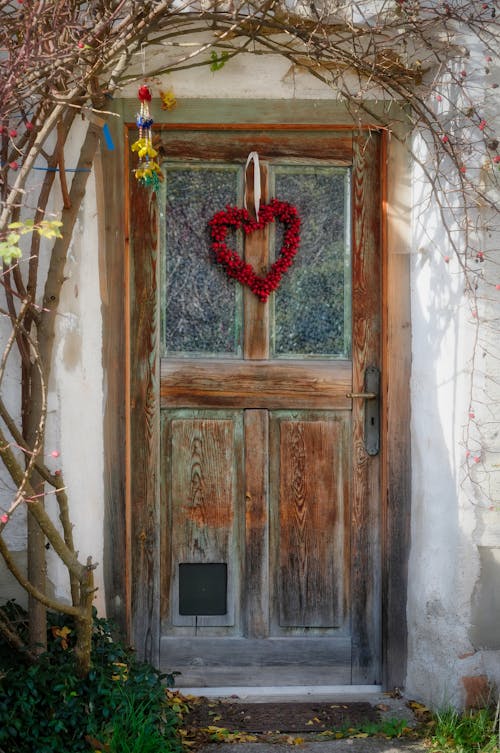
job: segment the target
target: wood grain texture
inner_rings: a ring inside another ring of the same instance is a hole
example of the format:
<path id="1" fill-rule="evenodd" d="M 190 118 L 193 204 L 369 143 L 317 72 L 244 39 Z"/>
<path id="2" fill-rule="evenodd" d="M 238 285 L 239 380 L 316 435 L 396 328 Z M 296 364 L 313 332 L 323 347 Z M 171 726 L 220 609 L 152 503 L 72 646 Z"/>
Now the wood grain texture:
<path id="1" fill-rule="evenodd" d="M 198 659 L 204 661 L 206 666 L 234 665 L 261 666 L 265 664 L 286 664 L 315 666 L 344 664 L 350 653 L 349 639 L 343 636 L 318 638 L 311 643 L 306 637 L 253 639 L 237 637 L 229 639 L 224 643 L 213 637 L 188 637 L 177 639 L 162 638 L 162 644 L 166 649 L 170 643 L 176 654 L 172 658 L 180 664 L 187 665 Z"/>
<path id="2" fill-rule="evenodd" d="M 324 160 L 331 160 L 339 164 L 350 164 L 352 151 L 352 136 L 348 133 L 322 132 L 321 146 L 316 134 L 306 131 L 282 129 L 278 138 L 273 138 L 266 129 L 255 129 L 232 129 L 230 138 L 227 138 L 227 129 L 221 132 L 199 129 L 193 139 L 193 132 L 188 130 L 155 129 L 153 137 L 154 144 L 162 158 L 171 158 L 239 160 L 244 162 L 251 151 L 257 151 L 261 159 L 265 160 L 282 157 L 291 158 L 320 158 Z"/>
<path id="3" fill-rule="evenodd" d="M 246 452 L 253 446 L 251 455 L 245 454 L 245 473 L 256 490 L 254 506 L 246 509 L 246 553 L 238 553 L 239 563 L 263 582 L 264 570 L 261 563 L 256 569 L 257 545 L 250 533 L 252 526 L 262 537 L 264 508 L 262 502 L 264 487 L 257 470 L 265 452 L 265 410 L 341 410 L 353 415 L 353 443 L 351 449 L 355 464 L 352 509 L 347 504 L 338 514 L 349 532 L 352 517 L 352 573 L 347 566 L 342 587 L 340 613 L 349 618 L 349 594 L 352 594 L 353 648 L 353 682 L 371 683 L 380 681 L 380 614 L 379 537 L 380 521 L 378 504 L 379 484 L 379 459 L 367 458 L 363 445 L 363 404 L 345 397 L 350 390 L 363 391 L 364 370 L 367 365 L 380 366 L 380 263 L 379 248 L 380 176 L 376 134 L 365 134 L 368 138 L 359 140 L 354 151 L 353 184 L 353 348 L 355 355 L 352 368 L 349 362 L 282 361 L 270 363 L 260 358 L 252 362 L 195 360 L 162 361 L 160 399 L 162 408 L 179 409 L 199 408 L 206 420 L 210 409 L 232 408 L 249 411 L 245 421 Z M 264 147 L 262 154 L 271 153 L 272 141 L 280 140 L 285 129 L 277 123 L 275 129 L 234 128 L 229 137 L 220 131 L 217 138 L 230 142 L 227 147 L 220 146 L 222 158 L 246 159 L 249 149 Z M 398 535 L 398 519 L 389 519 L 390 505 L 395 509 L 398 490 L 405 491 L 398 483 L 397 458 L 405 464 L 409 457 L 405 449 L 393 461 L 385 455 L 395 495 L 390 497 L 386 525 L 388 533 L 387 551 L 393 555 L 386 569 L 388 588 L 395 587 L 397 562 L 404 562 L 401 548 L 390 544 Z M 185 128 L 173 134 L 178 144 L 178 156 L 185 156 L 188 143 L 199 141 L 202 152 L 207 148 L 209 136 L 201 140 L 195 123 L 191 130 Z M 400 385 L 395 393 L 404 401 L 405 391 L 399 376 L 397 352 L 385 357 L 395 373 L 385 382 L 384 390 Z M 265 605 L 254 593 L 254 604 L 258 610 L 254 624 L 247 616 L 243 621 L 243 630 L 263 630 Z M 306 157 L 321 158 L 324 127 L 320 126 L 312 136 Z M 350 145 L 336 141 L 335 150 L 325 151 L 327 159 L 350 161 Z M 401 660 L 402 652 L 390 653 L 390 642 L 395 636 L 396 620 L 384 613 L 392 632 L 387 638 L 386 656 L 392 661 Z M 300 159 L 300 141 L 305 132 L 298 129 L 287 134 L 291 150 Z M 399 405 L 395 404 L 384 416 L 394 430 L 403 426 L 397 415 Z M 133 438 L 135 425 L 148 438 L 146 421 L 136 421 L 132 405 L 132 452 L 139 441 Z M 148 591 L 151 572 L 147 559 L 137 570 Z M 132 330 L 147 331 L 146 321 L 135 313 Z M 141 262 L 155 266 L 155 256 L 148 251 Z M 151 284 L 151 271 L 142 275 L 141 286 Z M 343 495 L 349 495 L 348 474 L 345 473 Z M 343 555 L 349 563 L 349 544 L 344 540 Z M 350 683 L 351 675 L 343 667 L 339 675 Z M 403 308 L 394 291 L 391 306 Z M 139 473 L 136 487 L 141 495 L 144 484 Z M 151 461 L 143 448 L 140 459 L 147 464 Z M 404 343 L 406 333 L 400 332 L 394 341 Z M 306 442 L 319 443 L 314 430 Z M 387 316 L 386 322 L 397 328 L 397 319 Z M 405 605 L 392 601 L 398 615 Z M 331 486 L 335 481 L 326 474 L 324 483 Z M 142 547 L 142 540 L 134 537 L 134 547 Z M 397 289 L 397 277 L 393 276 L 390 285 Z M 154 491 L 150 482 L 146 490 L 149 497 Z M 138 608 L 149 605 L 144 597 Z M 231 627 L 222 627 L 212 630 L 231 631 Z M 393 599 L 397 597 L 397 588 L 392 588 Z M 166 144 L 172 134 L 163 135 Z M 152 353 L 151 342 L 144 349 Z M 242 486 L 242 500 L 248 487 Z M 311 628 L 318 630 L 333 630 L 337 628 Z M 299 509 L 296 501 L 290 508 Z M 158 416 L 159 404 L 153 409 Z M 304 628 L 282 628 L 291 631 Z M 143 563 L 139 555 L 134 561 Z"/>
<path id="4" fill-rule="evenodd" d="M 409 356 L 408 258 L 397 254 L 386 258 L 384 269 L 384 337 L 382 427 L 383 490 L 386 507 L 384 515 L 384 681 L 387 687 L 402 684 L 406 658 L 405 614 L 408 543 L 410 466 L 408 378 L 410 366 Z M 320 144 L 325 133 L 349 128 L 353 118 L 338 103 L 301 101 L 267 101 L 255 103 L 242 100 L 197 101 L 184 100 L 169 117 L 180 152 L 203 131 L 221 131 L 229 125 L 228 140 L 239 130 L 236 150 L 245 160 L 249 143 L 268 149 L 269 142 L 258 142 L 264 132 L 275 132 L 271 139 L 279 140 L 284 131 L 291 131 L 298 154 L 298 143 L 305 130 L 312 131 Z M 202 406 L 211 407 L 240 405 L 244 408 L 288 408 L 295 395 L 298 399 L 297 408 L 308 408 L 305 385 L 299 386 L 292 377 L 288 388 L 287 367 L 297 376 L 295 364 L 279 364 L 270 384 L 261 383 L 257 391 L 238 380 L 253 380 L 254 374 L 240 364 L 217 365 L 216 373 L 222 377 L 222 388 L 218 390 L 215 375 L 209 376 L 205 363 L 186 363 L 162 365 L 162 405 L 195 406 L 199 394 Z M 148 612 L 151 567 L 143 559 L 142 550 L 149 534 L 131 522 L 140 505 L 150 509 L 151 501 L 144 496 L 144 491 L 151 497 L 157 484 L 144 482 L 142 474 L 131 468 L 129 499 L 134 502 L 133 514 L 128 516 L 129 537 L 133 546 L 134 563 L 132 608 L 141 651 L 144 644 L 140 624 L 147 630 L 152 619 L 141 615 Z M 377 654 L 377 639 L 370 645 L 369 605 L 364 605 L 363 572 L 377 556 L 372 544 L 368 543 L 368 557 L 358 551 L 367 543 L 359 533 L 352 540 L 357 552 L 353 561 L 353 596 L 359 600 L 354 613 L 355 629 L 368 620 L 355 644 L 355 670 L 352 681 L 364 681 L 366 660 Z M 356 146 L 354 174 L 356 219 L 353 231 L 355 249 L 363 237 L 368 243 L 378 235 L 377 218 L 360 211 L 363 196 L 370 198 L 370 189 L 377 206 L 379 185 L 370 166 L 379 166 L 377 154 Z M 113 530 L 109 543 L 112 558 L 124 534 L 120 529 L 120 460 L 116 451 L 121 438 L 119 406 L 114 426 L 115 401 L 109 403 L 109 429 L 107 453 L 108 485 L 115 501 L 110 503 L 109 517 Z M 366 343 L 363 353 L 370 355 L 370 336 L 363 321 L 374 301 L 369 297 L 366 306 L 362 299 L 370 281 L 370 265 L 364 261 L 354 271 L 362 282 L 354 290 L 354 336 L 357 343 Z M 360 472 L 355 477 L 369 493 L 378 492 L 377 474 L 367 469 L 374 462 L 365 458 L 361 438 L 363 404 L 353 404 L 355 423 L 355 453 L 360 462 Z M 135 285 L 149 285 L 152 279 L 148 272 L 135 278 L 131 267 L 132 286 L 131 352 L 136 353 L 138 331 L 148 337 L 147 312 L 141 313 L 143 293 L 135 296 Z M 346 371 L 340 391 L 328 386 L 324 394 L 314 379 L 311 385 L 315 408 L 351 408 L 351 402 L 344 395 L 354 387 Z M 107 360 L 117 379 L 115 355 L 119 358 L 120 303 L 118 291 L 113 304 L 114 312 L 107 320 Z M 109 253 L 106 274 L 108 278 L 107 295 L 115 294 L 110 288 L 119 278 L 119 230 L 111 226 L 120 221 L 117 213 L 105 232 L 116 253 Z M 135 464 L 135 448 L 142 442 L 137 432 L 144 432 L 148 444 L 148 424 L 133 403 L 129 436 L 129 455 Z M 367 508 L 357 492 L 353 511 L 356 521 L 379 525 L 372 501 Z M 114 557 L 109 577 L 115 583 L 123 582 L 122 559 Z M 373 103 L 373 111 L 393 121 L 399 117 L 392 102 L 386 115 L 382 104 Z M 350 162 L 349 145 L 337 141 L 335 153 L 340 161 Z M 355 389 L 362 389 L 362 369 L 359 363 L 354 372 Z M 131 369 L 131 397 L 137 390 L 134 362 L 129 358 Z M 135 103 L 125 103 L 129 121 L 135 118 Z M 367 171 L 365 182 L 358 177 L 365 164 Z M 373 281 L 377 289 L 379 269 L 375 267 Z M 367 578 L 368 587 L 375 586 L 375 595 L 380 586 Z M 310 157 L 322 157 L 311 145 Z M 154 338 L 144 347 L 154 351 Z M 149 462 L 143 449 L 139 461 Z M 263 676 L 258 671 L 253 679 L 258 683 Z M 236 154 L 230 145 L 223 154 Z M 121 385 L 113 382 L 118 397 Z M 145 640 L 146 646 L 157 639 L 150 637 Z M 149 520 L 148 513 L 142 512 L 142 519 Z M 145 598 L 136 598 L 142 588 Z M 144 215 L 139 212 L 137 219 L 142 223 Z M 116 176 L 115 191 L 121 186 Z M 345 507 L 346 524 L 350 511 Z M 261 123 L 255 125 L 256 112 Z M 324 375 L 316 374 L 320 384 Z"/>
<path id="5" fill-rule="evenodd" d="M 350 424 L 348 413 L 328 414 L 294 413 L 292 417 L 282 412 L 273 415 L 271 422 L 271 497 L 273 526 L 271 530 L 273 597 L 273 630 L 279 633 L 286 628 L 335 628 L 343 625 L 348 605 L 349 529 L 345 529 L 344 505 L 348 503 L 349 480 L 351 471 L 349 450 Z"/>
<path id="6" fill-rule="evenodd" d="M 263 303 L 252 293 L 248 287 L 244 286 L 243 292 L 244 310 L 243 351 L 245 359 L 256 360 L 269 358 L 269 301 Z M 250 264 L 258 275 L 266 276 L 269 265 L 269 239 L 270 225 L 263 229 L 255 232 L 245 237 L 245 261 Z M 255 215 L 254 178 L 255 165 L 253 161 L 247 168 L 247 206 L 254 217 Z M 262 194 L 261 203 L 266 203 L 268 199 L 268 173 L 266 165 L 261 162 L 260 165 Z"/>
<path id="7" fill-rule="evenodd" d="M 353 404 L 353 458 L 352 533 L 351 616 L 353 648 L 352 682 L 356 684 L 371 684 L 381 682 L 381 655 L 380 499 L 379 456 L 368 457 L 364 445 L 364 400 L 354 399 Z M 363 392 L 366 366 L 380 367 L 380 299 L 381 295 L 380 274 L 380 224 L 379 137 L 373 133 L 358 138 L 355 147 L 352 182 L 353 220 L 353 299 L 352 303 L 353 321 L 353 392 Z"/>
<path id="8" fill-rule="evenodd" d="M 162 633 L 177 634 L 190 627 L 195 630 L 207 628 L 221 635 L 231 633 L 234 625 L 240 621 L 240 597 L 242 570 L 240 550 L 244 533 L 243 506 L 243 413 L 233 412 L 180 410 L 182 411 L 162 411 L 162 466 L 161 505 L 162 546 L 161 617 Z M 227 563 L 227 613 L 223 615 L 199 616 L 181 615 L 179 611 L 179 565 L 184 563 Z"/>
<path id="9" fill-rule="evenodd" d="M 125 418 L 126 412 L 124 375 L 126 371 L 125 356 L 126 349 L 125 280 L 124 260 L 125 256 L 124 177 L 123 138 L 123 128 L 119 118 L 110 118 L 109 127 L 117 150 L 112 152 L 101 145 L 101 152 L 96 164 L 96 185 L 99 231 L 99 272 L 101 292 L 101 309 L 103 322 L 102 337 L 102 356 L 105 398 L 103 402 L 104 482 L 104 535 L 103 570 L 105 589 L 106 613 L 117 625 L 125 636 L 128 630 L 127 577 L 130 553 L 127 546 L 125 495 L 125 459 L 126 455 L 125 436 Z M 114 187 L 114 201 L 107 201 L 106 188 L 111 183 Z"/>
<path id="10" fill-rule="evenodd" d="M 174 625 L 233 625 L 235 618 L 236 589 L 239 585 L 239 571 L 238 554 L 235 547 L 235 532 L 237 524 L 235 506 L 241 493 L 234 470 L 234 459 L 237 453 L 234 422 L 228 419 L 184 419 L 176 418 L 171 423 L 171 444 L 169 457 L 172 516 L 172 616 Z M 228 567 L 227 596 L 227 614 L 208 617 L 193 617 L 180 615 L 178 609 L 178 567 L 180 563 L 226 563 Z"/>
<path id="11" fill-rule="evenodd" d="M 348 635 L 324 638 L 305 638 L 296 637 L 255 639 L 235 637 L 222 641 L 216 638 L 179 638 L 161 637 L 161 670 L 168 671 L 176 670 L 182 672 L 175 682 L 178 687 L 203 686 L 219 687 L 241 685 L 242 677 L 247 685 L 267 686 L 286 685 L 350 684 L 351 645 Z"/>
<path id="12" fill-rule="evenodd" d="M 159 612 L 160 624 L 160 635 L 164 635 L 168 630 L 171 624 L 172 604 L 172 573 L 173 563 L 172 540 L 172 522 L 171 485 L 171 470 L 166 467 L 170 454 L 172 443 L 171 429 L 172 417 L 169 411 L 163 410 L 160 413 L 160 534 L 159 538 L 160 598 Z"/>
<path id="13" fill-rule="evenodd" d="M 407 156 L 401 144 L 392 142 L 389 155 L 387 137 L 382 140 L 381 178 L 383 207 L 382 218 L 384 257 L 383 276 L 384 326 L 382 384 L 384 399 L 382 417 L 382 488 L 384 492 L 383 507 L 383 590 L 382 607 L 384 688 L 404 687 L 406 679 L 407 642 L 407 622 L 406 617 L 408 560 L 410 548 L 411 478 L 410 404 L 409 391 L 411 364 L 410 257 L 410 244 L 402 245 L 401 236 L 407 229 L 411 203 L 411 179 Z M 392 180 L 388 186 L 388 172 Z"/>
<path id="14" fill-rule="evenodd" d="M 131 174 L 130 179 L 130 210 L 131 216 L 130 253 L 130 333 L 130 456 L 129 472 L 131 495 L 131 507 L 130 512 L 132 552 L 131 583 L 132 639 L 140 657 L 155 664 L 159 662 L 159 504 L 159 408 L 158 403 L 159 381 L 159 345 L 157 287 L 158 272 L 157 239 L 157 210 L 155 193 L 144 190 Z"/>
<path id="15" fill-rule="evenodd" d="M 316 362 L 312 361 L 275 361 L 271 363 L 264 361 L 221 361 L 183 359 L 169 361 L 164 359 L 161 364 L 161 390 L 160 397 L 162 407 L 176 406 L 237 407 L 268 409 L 286 408 L 292 405 L 298 408 L 351 408 L 351 400 L 346 396 L 352 387 L 351 363 L 347 361 Z"/>
<path id="16" fill-rule="evenodd" d="M 277 521 L 280 529 L 274 533 L 279 552 L 275 555 L 279 627 L 329 628 L 342 626 L 343 622 L 345 557 L 344 540 L 349 538 L 348 529 L 344 533 L 344 507 L 349 498 L 343 496 L 348 489 L 351 470 L 349 449 L 350 429 L 349 415 L 309 418 L 299 414 L 291 421 L 282 416 L 273 419 L 274 445 L 279 442 L 273 467 L 280 477 L 272 480 L 278 496 L 274 501 L 278 508 Z"/>
<path id="17" fill-rule="evenodd" d="M 269 555 L 268 474 L 269 452 L 268 429 L 268 412 L 261 410 L 246 410 L 245 415 L 245 523 L 244 620 L 243 629 L 245 635 L 255 638 L 265 638 L 269 633 Z"/>

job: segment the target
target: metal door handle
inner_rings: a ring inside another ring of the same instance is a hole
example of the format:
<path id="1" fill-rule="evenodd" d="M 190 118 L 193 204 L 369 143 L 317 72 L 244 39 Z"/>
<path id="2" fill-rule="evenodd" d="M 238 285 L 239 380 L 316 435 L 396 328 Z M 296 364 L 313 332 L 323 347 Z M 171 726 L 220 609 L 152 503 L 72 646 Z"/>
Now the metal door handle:
<path id="1" fill-rule="evenodd" d="M 380 383 L 380 373 L 377 367 L 369 366 L 365 372 L 364 387 L 366 392 L 353 392 L 347 393 L 347 397 L 368 400 L 364 408 L 364 442 L 366 451 L 368 455 L 378 455 L 380 446 L 380 414 L 379 405 Z"/>

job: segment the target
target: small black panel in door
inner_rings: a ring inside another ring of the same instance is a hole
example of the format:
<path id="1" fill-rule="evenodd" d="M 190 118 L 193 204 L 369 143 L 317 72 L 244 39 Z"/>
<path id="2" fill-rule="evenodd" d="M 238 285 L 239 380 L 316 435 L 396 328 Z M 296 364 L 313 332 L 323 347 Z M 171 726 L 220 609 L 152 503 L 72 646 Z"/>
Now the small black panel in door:
<path id="1" fill-rule="evenodd" d="M 179 568 L 179 614 L 185 616 L 202 616 L 223 615 L 227 614 L 227 563 L 180 563 Z"/>

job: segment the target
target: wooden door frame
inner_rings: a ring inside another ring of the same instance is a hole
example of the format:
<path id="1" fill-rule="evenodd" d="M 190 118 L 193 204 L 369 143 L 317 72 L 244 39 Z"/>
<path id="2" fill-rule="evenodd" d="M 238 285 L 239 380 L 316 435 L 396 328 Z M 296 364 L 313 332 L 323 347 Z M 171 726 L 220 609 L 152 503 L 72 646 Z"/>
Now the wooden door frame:
<path id="1" fill-rule="evenodd" d="M 112 135 L 119 148 L 112 152 L 103 152 L 96 173 L 96 187 L 99 198 L 100 257 L 103 327 L 103 356 L 106 395 L 104 419 L 105 455 L 105 528 L 104 571 L 107 611 L 127 633 L 141 657 L 158 664 L 159 655 L 159 493 L 159 365 L 156 357 L 159 333 L 153 328 L 147 338 L 134 336 L 135 322 L 156 322 L 157 309 L 156 284 L 157 264 L 156 203 L 145 190 L 133 208 L 143 219 L 143 248 L 149 248 L 149 263 L 130 254 L 131 247 L 128 199 L 129 137 L 134 138 L 135 102 L 117 101 L 116 110 L 122 117 L 112 123 Z M 391 121 L 391 128 L 402 133 L 405 116 L 393 104 L 384 106 L 374 103 L 362 128 L 380 131 L 381 139 L 382 379 L 382 413 L 381 418 L 382 650 L 383 682 L 384 688 L 402 687 L 405 681 L 407 648 L 406 609 L 407 566 L 410 536 L 410 338 L 410 257 L 403 238 L 409 238 L 408 160 L 405 148 L 379 124 Z M 178 127 L 216 129 L 225 124 L 239 123 L 271 130 L 286 129 L 293 125 L 308 130 L 352 130 L 359 126 L 339 103 L 324 101 L 186 100 L 167 118 Z M 104 201 L 111 179 L 116 190 L 112 203 Z M 140 279 L 140 296 L 134 295 Z"/>

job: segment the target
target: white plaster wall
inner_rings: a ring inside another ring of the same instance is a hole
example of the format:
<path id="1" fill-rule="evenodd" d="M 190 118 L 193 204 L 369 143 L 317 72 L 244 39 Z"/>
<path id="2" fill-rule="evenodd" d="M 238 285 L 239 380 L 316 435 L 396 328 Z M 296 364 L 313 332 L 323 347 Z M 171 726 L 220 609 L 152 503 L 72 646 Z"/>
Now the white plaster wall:
<path id="1" fill-rule="evenodd" d="M 90 175 L 86 196 L 76 224 L 73 242 L 69 251 L 56 331 L 56 345 L 49 400 L 53 447 L 62 453 L 58 459 L 47 458 L 53 468 L 58 466 L 62 468 L 69 495 L 75 542 L 81 561 L 85 563 L 89 555 L 98 566 L 95 571 L 96 596 L 95 605 L 100 613 L 104 615 L 103 558 L 103 402 L 102 329 L 99 278 L 97 216 L 94 176 Z M 58 558 L 51 558 L 50 571 L 58 597 L 67 594 L 67 575 Z M 79 123 L 71 137 L 66 162 L 68 166 L 77 162 L 79 145 L 85 125 Z M 47 450 L 50 455 L 51 448 L 47 444 Z"/>
<path id="2" fill-rule="evenodd" d="M 84 563 L 89 555 L 94 562 L 102 564 L 103 544 L 103 376 L 102 372 L 100 298 L 98 263 L 97 218 L 94 179 L 91 174 L 86 196 L 81 209 L 69 254 L 55 334 L 56 343 L 47 399 L 47 420 L 45 462 L 51 470 L 61 469 L 66 485 L 76 546 Z M 20 507 L 5 530 L 4 535 L 19 564 L 25 568 L 26 532 L 26 511 Z M 47 556 L 49 591 L 62 600 L 70 601 L 67 571 L 49 548 Z M 65 157 L 68 170 L 77 164 L 79 150 L 88 123 L 77 119 L 68 140 Z M 19 411 L 19 360 L 15 357 L 6 377 L 5 398 L 14 414 Z M 27 598 L 1 561 L 0 566 L 0 601 L 14 598 L 23 605 Z M 7 509 L 13 496 L 12 483 L 0 472 L 1 507 Z M 104 613 L 104 596 L 102 567 L 97 567 L 95 575 L 97 589 L 95 602 L 99 612 Z M 62 202 L 58 181 L 55 181 L 47 216 L 57 218 Z M 43 292 L 44 272 L 48 262 L 47 245 L 42 242 L 40 261 L 41 296 Z M 46 504 L 54 522 L 60 529 L 56 501 L 48 495 Z M 7 338 L 11 329 L 4 324 L 2 334 Z M 59 458 L 52 458 L 52 451 L 60 452 Z M 73 173 L 67 172 L 70 186 Z M 33 183 L 41 178 L 35 173 Z"/>
<path id="3" fill-rule="evenodd" d="M 462 429 L 467 420 L 469 405 L 470 374 L 467 353 L 470 349 L 472 332 L 469 328 L 470 307 L 463 295 L 463 279 L 437 216 L 429 211 L 421 213 L 415 208 L 413 222 L 414 242 L 411 267 L 412 353 L 412 514 L 408 606 L 409 639 L 408 692 L 436 706 L 461 703 L 462 694 L 461 675 L 473 673 L 460 668 L 461 658 L 473 652 L 468 636 L 471 593 L 479 573 L 477 552 L 473 541 L 475 514 L 471 505 L 463 504 L 460 482 L 460 467 L 465 459 L 465 451 L 461 445 Z M 424 199 L 428 189 L 420 172 L 415 168 L 413 179 L 413 207 L 426 206 Z M 451 261 L 447 264 L 444 259 L 448 254 Z"/>
<path id="4" fill-rule="evenodd" d="M 427 202 L 431 189 L 418 167 L 413 168 L 413 240 L 411 297 L 412 311 L 412 519 L 408 601 L 409 641 L 407 692 L 436 706 L 461 705 L 465 698 L 464 678 L 484 675 L 492 685 L 500 686 L 500 651 L 491 649 L 492 630 L 477 608 L 489 610 L 494 623 L 495 604 L 481 599 L 482 584 L 489 584 L 496 573 L 492 573 L 500 541 L 500 437 L 498 338 L 500 315 L 500 292 L 496 288 L 499 276 L 500 249 L 497 214 L 479 205 L 470 230 L 471 246 L 484 252 L 484 261 L 470 262 L 476 295 L 465 296 L 466 281 L 444 231 L 433 202 Z M 499 107 L 484 107 L 485 79 L 473 75 L 464 90 L 448 90 L 447 95 L 460 107 L 474 101 L 483 112 L 491 133 L 499 133 Z M 472 179 L 479 179 L 486 194 L 498 201 L 491 178 L 491 163 L 485 154 L 471 152 L 471 160 L 466 169 Z M 467 67 L 482 69 L 483 51 L 472 48 Z M 482 557 L 490 571 L 481 572 L 480 547 L 491 547 L 490 557 Z M 499 80 L 499 71 L 492 66 L 488 87 Z M 426 161 L 425 143 L 415 140 L 420 157 Z M 474 132 L 464 134 L 473 142 Z M 462 246 L 460 232 L 454 238 Z"/>

